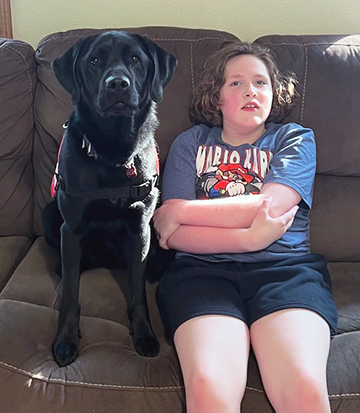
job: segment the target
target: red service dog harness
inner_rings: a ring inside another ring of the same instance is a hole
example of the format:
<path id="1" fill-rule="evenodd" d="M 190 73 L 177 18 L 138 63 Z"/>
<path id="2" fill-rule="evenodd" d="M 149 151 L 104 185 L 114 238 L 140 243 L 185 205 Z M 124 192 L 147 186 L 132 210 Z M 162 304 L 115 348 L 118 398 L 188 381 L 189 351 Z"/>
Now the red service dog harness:
<path id="1" fill-rule="evenodd" d="M 135 201 L 144 199 L 157 184 L 160 171 L 160 165 L 157 147 L 154 144 L 154 153 L 156 164 L 156 175 L 154 175 L 152 179 L 146 181 L 140 184 L 134 185 L 123 185 L 116 189 L 118 198 L 130 198 Z M 52 180 L 50 191 L 53 199 L 59 186 L 66 192 L 65 184 L 61 176 L 60 165 L 60 155 L 64 140 L 64 135 L 60 143 L 55 170 Z M 127 178 L 136 177 L 137 175 L 137 171 L 134 162 L 127 164 L 114 164 L 115 168 L 121 167 L 125 168 L 125 173 Z M 87 151 L 87 155 L 90 157 L 94 157 L 95 160 L 101 157 L 99 156 L 93 148 L 90 142 L 84 137 L 82 145 L 82 148 Z M 113 187 L 109 192 L 114 192 Z M 75 196 L 75 194 L 70 194 Z"/>

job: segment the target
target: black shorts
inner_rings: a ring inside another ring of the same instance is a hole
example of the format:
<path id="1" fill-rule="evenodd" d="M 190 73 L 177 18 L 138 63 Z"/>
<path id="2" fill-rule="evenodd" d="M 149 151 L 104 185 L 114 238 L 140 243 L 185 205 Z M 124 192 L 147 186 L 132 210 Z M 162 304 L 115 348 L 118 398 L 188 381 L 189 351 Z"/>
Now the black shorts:
<path id="1" fill-rule="evenodd" d="M 233 316 L 242 320 L 249 326 L 260 318 L 276 311 L 295 308 L 307 309 L 315 312 L 324 318 L 328 323 L 333 333 L 336 333 L 337 317 L 337 312 L 331 290 L 331 282 L 325 259 L 321 255 L 308 254 L 297 257 L 275 261 L 255 263 L 224 262 L 218 263 L 209 262 L 191 257 L 182 258 L 175 260 L 160 281 L 157 297 L 160 312 L 166 331 L 168 339 L 172 340 L 176 329 L 184 322 L 194 317 L 213 314 Z"/>

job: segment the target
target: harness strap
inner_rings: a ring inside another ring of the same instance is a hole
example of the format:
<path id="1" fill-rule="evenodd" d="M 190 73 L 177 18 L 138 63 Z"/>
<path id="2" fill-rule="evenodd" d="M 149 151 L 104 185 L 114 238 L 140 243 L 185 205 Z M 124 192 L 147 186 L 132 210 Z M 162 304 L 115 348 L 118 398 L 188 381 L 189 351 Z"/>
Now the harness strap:
<path id="1" fill-rule="evenodd" d="M 79 197 L 91 200 L 100 199 L 118 199 L 125 200 L 130 199 L 134 201 L 140 201 L 145 199 L 151 192 L 156 186 L 158 181 L 158 176 L 154 175 L 151 179 L 137 185 L 123 185 L 118 188 L 104 188 L 100 189 L 98 188 L 91 191 L 87 190 L 85 195 L 72 191 L 68 188 L 66 188 L 65 183 L 61 176 L 61 174 L 57 174 L 57 178 L 58 186 L 66 193 L 70 195 L 75 197 Z"/>
<path id="2" fill-rule="evenodd" d="M 156 163 L 156 175 L 140 184 L 134 185 L 125 184 L 120 186 L 119 188 L 97 188 L 92 191 L 86 191 L 85 197 L 77 192 L 73 192 L 70 188 L 65 188 L 65 182 L 60 173 L 60 154 L 64 140 L 64 136 L 63 135 L 59 148 L 56 165 L 50 188 L 51 197 L 54 198 L 57 190 L 60 186 L 62 190 L 72 196 L 88 199 L 120 199 L 124 200 L 129 199 L 136 201 L 144 200 L 158 183 L 159 169 L 159 159 L 157 147 L 154 144 L 154 148 Z M 136 173 L 129 175 L 126 170 L 127 177 L 136 176 Z"/>

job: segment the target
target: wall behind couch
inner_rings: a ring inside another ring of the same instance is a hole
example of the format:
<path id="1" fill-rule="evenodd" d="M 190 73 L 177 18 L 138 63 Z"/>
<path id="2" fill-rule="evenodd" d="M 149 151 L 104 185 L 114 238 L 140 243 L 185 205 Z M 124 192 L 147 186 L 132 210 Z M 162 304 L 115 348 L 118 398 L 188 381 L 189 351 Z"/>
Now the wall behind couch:
<path id="1" fill-rule="evenodd" d="M 41 38 L 50 33 L 76 28 L 92 27 L 96 28 L 111 27 L 124 27 L 155 25 L 165 25 L 186 27 L 219 29 L 231 32 L 243 40 L 251 41 L 260 36 L 268 34 L 347 34 L 360 33 L 360 0 L 354 0 L 200 0 L 12 0 L 12 10 L 14 37 L 27 42 L 35 46 Z"/>

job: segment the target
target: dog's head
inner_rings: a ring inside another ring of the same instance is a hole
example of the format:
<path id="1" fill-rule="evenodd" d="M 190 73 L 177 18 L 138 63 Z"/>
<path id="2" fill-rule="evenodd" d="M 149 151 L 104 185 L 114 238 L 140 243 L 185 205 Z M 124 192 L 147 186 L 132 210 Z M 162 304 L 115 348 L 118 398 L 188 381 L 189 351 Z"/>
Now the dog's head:
<path id="1" fill-rule="evenodd" d="M 161 101 L 163 96 L 163 89 L 173 77 L 177 62 L 175 57 L 164 50 L 146 36 L 118 31 L 111 31 L 81 39 L 65 53 L 53 61 L 53 68 L 57 78 L 63 87 L 71 94 L 74 106 L 80 102 L 90 107 L 102 116 L 131 116 L 139 111 L 150 99 L 157 103 Z"/>

